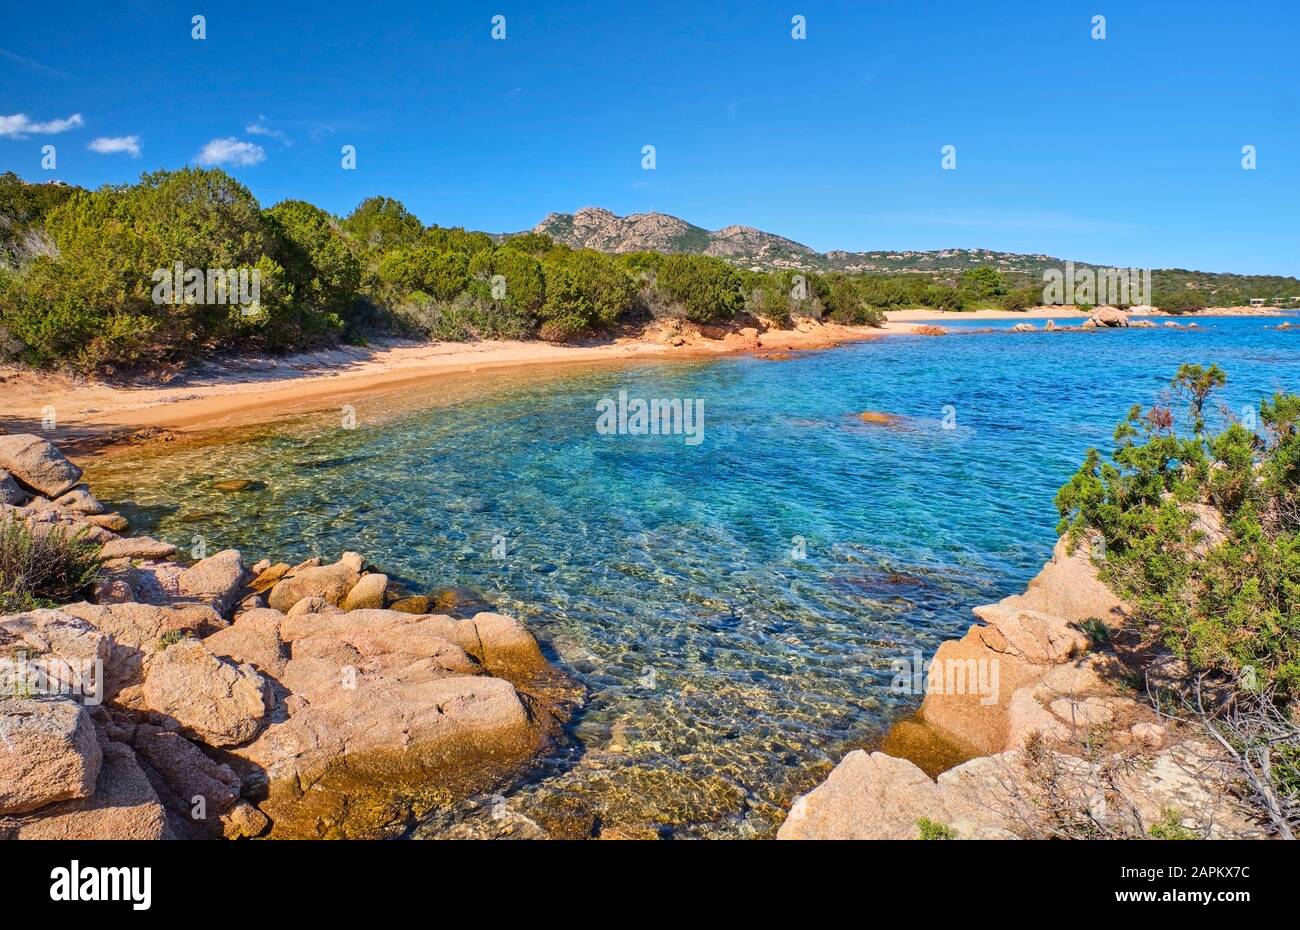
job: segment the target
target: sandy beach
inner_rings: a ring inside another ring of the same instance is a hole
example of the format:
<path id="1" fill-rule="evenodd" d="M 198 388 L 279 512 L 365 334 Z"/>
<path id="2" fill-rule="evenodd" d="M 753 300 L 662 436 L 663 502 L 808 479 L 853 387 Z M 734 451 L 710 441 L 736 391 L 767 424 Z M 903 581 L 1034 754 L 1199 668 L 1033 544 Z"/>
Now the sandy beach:
<path id="1" fill-rule="evenodd" d="M 724 330 L 669 323 L 592 344 L 558 345 L 538 341 L 420 342 L 392 340 L 363 347 L 345 346 L 284 356 L 248 356 L 203 362 L 173 373 L 147 373 L 130 380 L 97 380 L 0 366 L 0 424 L 9 432 L 38 430 L 83 453 L 127 445 L 157 431 L 182 434 L 271 421 L 352 402 L 364 397 L 487 372 L 628 363 L 643 360 L 686 360 L 746 353 L 773 360 L 852 342 L 914 333 L 919 324 L 1040 319 L 1083 321 L 1088 315 L 1076 309 L 1042 307 L 1025 312 L 999 311 L 951 312 L 922 309 L 889 312 L 883 327 L 860 327 L 802 321 L 793 329 L 763 331 L 745 326 Z"/>
<path id="2" fill-rule="evenodd" d="M 625 363 L 650 359 L 692 359 L 745 352 L 773 358 L 911 330 L 911 326 L 855 327 L 807 322 L 792 330 L 701 332 L 696 328 L 652 331 L 587 345 L 558 345 L 537 341 L 486 341 L 466 343 L 428 343 L 393 340 L 363 348 L 346 346 L 279 357 L 263 356 L 221 359 L 194 365 L 171 376 L 142 376 L 130 381 L 97 380 L 36 372 L 14 367 L 0 368 L 0 423 L 10 432 L 39 430 L 66 445 L 84 452 L 130 442 L 139 431 L 195 432 L 273 420 L 351 402 L 373 394 L 399 390 L 470 374 L 518 369 Z"/>

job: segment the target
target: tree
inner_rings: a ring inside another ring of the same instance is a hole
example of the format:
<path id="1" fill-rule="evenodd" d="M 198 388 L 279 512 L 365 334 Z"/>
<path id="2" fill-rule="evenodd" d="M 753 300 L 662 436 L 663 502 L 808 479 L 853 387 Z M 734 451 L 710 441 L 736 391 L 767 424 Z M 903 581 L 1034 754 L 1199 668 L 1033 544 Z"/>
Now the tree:
<path id="1" fill-rule="evenodd" d="M 412 245 L 422 235 L 423 227 L 419 219 L 409 212 L 401 202 L 390 197 L 374 196 L 362 201 L 341 223 L 341 227 L 365 251 L 370 254 L 381 253 L 394 248 Z"/>
<path id="2" fill-rule="evenodd" d="M 669 300 L 682 306 L 685 318 L 698 323 L 711 323 L 729 320 L 744 307 L 745 298 L 740 277 L 732 267 L 719 259 L 707 256 L 674 254 L 666 256 L 660 265 L 655 284 Z"/>

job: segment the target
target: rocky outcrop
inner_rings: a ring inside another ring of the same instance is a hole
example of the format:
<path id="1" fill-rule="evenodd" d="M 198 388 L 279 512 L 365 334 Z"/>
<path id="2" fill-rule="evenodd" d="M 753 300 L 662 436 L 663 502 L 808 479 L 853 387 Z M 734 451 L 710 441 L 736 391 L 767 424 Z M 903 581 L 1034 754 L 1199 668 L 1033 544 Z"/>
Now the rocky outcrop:
<path id="1" fill-rule="evenodd" d="M 1089 318 L 1083 325 L 1084 327 L 1111 328 L 1128 327 L 1130 323 L 1128 314 L 1114 306 L 1101 306 L 1096 308 Z"/>
<path id="2" fill-rule="evenodd" d="M 429 597 L 401 597 L 383 573 L 366 571 L 363 557 L 349 552 L 332 564 L 315 557 L 296 566 L 264 560 L 247 571 L 241 553 L 228 549 L 186 566 L 175 560 L 176 547 L 150 537 L 121 537 L 127 521 L 107 513 L 59 451 L 35 436 L 10 438 L 2 464 L 24 477 L 14 504 L 1 504 L 0 518 L 23 521 L 34 533 L 62 529 L 100 543 L 105 565 L 88 601 L 0 617 L 0 675 L 8 693 L 57 690 L 61 696 L 0 699 L 0 836 L 53 838 L 362 837 L 392 835 L 424 812 L 498 785 L 531 758 L 552 734 L 555 705 L 546 691 L 555 675 L 528 630 L 509 617 L 485 611 L 465 618 L 429 613 Z M 403 610 L 383 609 L 399 600 Z"/>
<path id="3" fill-rule="evenodd" d="M 331 565 L 313 566 L 291 571 L 271 588 L 267 603 L 271 608 L 282 611 L 288 611 L 303 598 L 318 597 L 333 605 L 340 605 L 361 578 L 361 558 L 352 553 L 346 553 L 340 561 Z"/>
<path id="4" fill-rule="evenodd" d="M 956 838 L 1097 836 L 1146 836 L 1152 827 L 1174 817 L 1183 828 L 1205 838 L 1258 836 L 1259 832 L 1237 803 L 1231 778 L 1211 745 L 1173 733 L 1123 683 L 1128 670 L 1112 648 L 1099 649 L 1093 637 L 1122 631 L 1131 610 L 1098 578 L 1086 541 L 1076 546 L 1062 537 L 1051 559 L 1021 594 L 974 609 L 982 623 L 972 626 L 962 639 L 941 643 L 928 670 L 925 698 L 902 746 L 934 740 L 962 751 L 969 759 L 931 778 L 910 760 L 880 753 L 851 752 L 821 785 L 796 801 L 779 833 L 780 838 L 904 839 L 921 837 L 926 820 Z M 1198 515 L 1212 531 L 1210 517 Z"/>
<path id="5" fill-rule="evenodd" d="M 13 834 L 16 839 L 172 839 L 165 810 L 131 747 L 115 741 L 105 741 L 102 751 L 102 763 L 93 794 L 89 797 L 57 804 L 19 822 Z"/>

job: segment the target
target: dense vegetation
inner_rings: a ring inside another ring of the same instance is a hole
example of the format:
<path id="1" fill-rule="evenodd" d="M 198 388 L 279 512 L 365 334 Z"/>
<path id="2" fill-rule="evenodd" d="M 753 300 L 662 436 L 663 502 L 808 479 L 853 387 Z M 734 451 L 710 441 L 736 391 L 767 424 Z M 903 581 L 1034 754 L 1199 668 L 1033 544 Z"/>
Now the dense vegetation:
<path id="1" fill-rule="evenodd" d="M 1165 645 L 1197 671 L 1212 673 L 1277 695 L 1284 703 L 1300 697 L 1300 396 L 1278 393 L 1239 421 L 1224 411 L 1228 424 L 1216 433 L 1207 428 L 1209 398 L 1227 379 L 1218 366 L 1183 365 L 1173 381 L 1173 394 L 1186 400 L 1186 412 L 1181 418 L 1165 403 L 1144 411 L 1136 405 L 1115 432 L 1117 446 L 1110 462 L 1091 449 L 1080 469 L 1057 495 L 1063 531 L 1099 534 L 1105 543 L 1104 577 L 1136 605 L 1140 618 L 1154 625 Z"/>
<path id="2" fill-rule="evenodd" d="M 458 228 L 427 227 L 396 199 L 371 197 L 339 219 L 304 201 L 288 200 L 264 209 L 244 186 L 220 170 L 188 169 L 145 174 L 137 184 L 88 190 L 60 185 L 24 183 L 13 173 L 0 176 L 0 358 L 88 371 L 126 369 L 230 351 L 285 351 L 389 333 L 439 339 L 524 338 L 569 341 L 667 317 L 710 327 L 748 315 L 782 327 L 801 316 L 849 324 L 879 324 L 886 310 L 911 307 L 1028 309 L 1042 300 L 1042 282 L 979 265 L 946 279 L 940 275 L 750 270 L 707 255 L 646 252 L 612 255 L 564 246 L 537 232 L 502 238 Z M 208 290 L 181 288 L 159 295 L 157 274 L 174 269 L 209 277 Z M 259 286 L 241 301 L 215 300 L 211 288 L 241 273 Z M 1179 309 L 1193 309 L 1194 298 L 1178 296 Z"/>

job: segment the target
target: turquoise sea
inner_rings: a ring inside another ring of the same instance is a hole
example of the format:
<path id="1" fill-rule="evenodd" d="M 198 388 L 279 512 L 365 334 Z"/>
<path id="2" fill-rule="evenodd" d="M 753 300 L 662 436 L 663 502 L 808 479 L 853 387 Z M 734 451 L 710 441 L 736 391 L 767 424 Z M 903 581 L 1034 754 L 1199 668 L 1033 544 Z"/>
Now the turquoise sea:
<path id="1" fill-rule="evenodd" d="M 479 798 L 430 819 L 414 836 L 482 835 L 542 828 L 552 834 L 587 833 L 593 820 L 608 831 L 678 837 L 771 835 L 795 794 L 808 789 L 849 749 L 872 745 L 892 721 L 916 708 L 921 696 L 892 694 L 890 664 L 964 631 L 972 607 L 1020 590 L 1049 555 L 1055 538 L 1053 496 L 1091 445 L 1109 449 L 1111 431 L 1132 404 L 1156 400 L 1181 362 L 1219 363 L 1230 375 L 1222 400 L 1236 413 L 1277 389 L 1300 390 L 1300 330 L 1278 331 L 1276 318 L 1210 318 L 1195 329 L 1016 334 L 959 324 L 949 338 L 892 337 L 776 361 L 745 357 L 482 377 L 483 390 L 429 385 L 402 395 L 356 400 L 356 429 L 343 429 L 338 411 L 315 414 L 211 444 L 142 450 L 99 462 L 89 474 L 99 496 L 120 506 L 138 528 L 187 548 L 201 535 L 209 550 L 238 547 L 249 563 L 267 555 L 284 561 L 356 550 L 418 591 L 457 587 L 527 622 L 554 661 L 585 686 L 588 698 L 555 751 L 501 801 Z M 597 403 L 622 391 L 634 398 L 703 401 L 703 439 L 598 432 Z M 253 492 L 223 495 L 212 483 L 233 477 L 258 481 Z M 863 424 L 856 415 L 869 409 L 899 415 L 893 426 Z"/>

